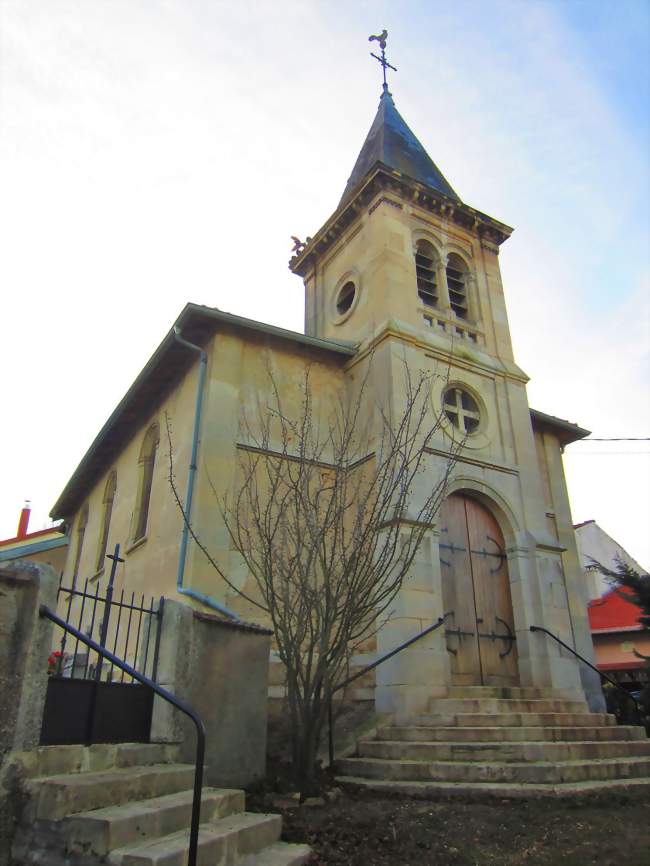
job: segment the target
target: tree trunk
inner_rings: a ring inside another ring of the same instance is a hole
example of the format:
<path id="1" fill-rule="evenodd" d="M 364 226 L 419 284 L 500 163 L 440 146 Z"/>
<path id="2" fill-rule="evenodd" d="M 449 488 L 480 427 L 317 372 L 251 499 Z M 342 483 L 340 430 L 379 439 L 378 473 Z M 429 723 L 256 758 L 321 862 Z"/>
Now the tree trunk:
<path id="1" fill-rule="evenodd" d="M 315 701 L 303 702 L 302 708 L 296 696 L 289 686 L 287 696 L 290 709 L 290 717 L 293 765 L 293 776 L 302 801 L 307 797 L 317 795 L 320 790 L 320 785 L 317 772 L 318 753 L 324 720 L 325 706 L 319 696 Z"/>

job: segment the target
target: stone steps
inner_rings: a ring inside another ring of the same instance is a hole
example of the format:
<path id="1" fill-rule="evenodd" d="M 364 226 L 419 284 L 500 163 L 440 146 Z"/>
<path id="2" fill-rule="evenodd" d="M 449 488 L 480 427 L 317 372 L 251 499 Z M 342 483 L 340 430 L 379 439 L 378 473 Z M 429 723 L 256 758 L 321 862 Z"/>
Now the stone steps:
<path id="1" fill-rule="evenodd" d="M 579 782 L 559 785 L 547 784 L 514 784 L 487 782 L 478 782 L 466 784 L 450 782 L 432 782 L 375 780 L 359 777 L 345 776 L 336 778 L 337 783 L 347 788 L 371 790 L 380 793 L 420 799 L 460 798 L 464 800 L 522 799 L 553 798 L 572 798 L 578 796 L 624 793 L 636 791 L 650 792 L 650 778 Z"/>
<path id="2" fill-rule="evenodd" d="M 463 726 L 472 727 L 485 726 L 489 727 L 496 726 L 502 727 L 521 726 L 598 726 L 616 725 L 615 716 L 602 713 L 567 713 L 549 712 L 543 713 L 505 712 L 465 713 L 440 712 L 417 715 L 410 715 L 400 718 L 400 725 L 413 726 Z"/>
<path id="3" fill-rule="evenodd" d="M 481 697 L 474 698 L 467 697 L 463 698 L 432 698 L 429 704 L 429 712 L 434 713 L 440 713 L 463 714 L 478 713 L 482 714 L 511 712 L 524 713 L 588 713 L 588 708 L 585 700 L 554 700 L 546 698 L 520 700 L 516 699 Z"/>
<path id="4" fill-rule="evenodd" d="M 37 788 L 37 800 L 36 817 L 49 820 L 60 820 L 72 814 L 124 803 L 153 798 L 186 790 L 192 786 L 194 778 L 194 766 L 187 764 L 161 764 L 148 766 L 116 769 L 92 773 L 68 774 L 34 779 L 30 784 L 32 788 Z"/>
<path id="5" fill-rule="evenodd" d="M 27 801 L 12 851 L 14 866 L 103 866 L 108 863 L 118 866 L 183 866 L 187 863 L 194 776 L 194 765 L 172 763 L 177 750 L 168 746 L 127 744 L 109 747 L 43 747 L 21 758 L 26 778 L 24 788 Z M 281 816 L 244 812 L 244 791 L 204 787 L 202 792 L 198 865 L 203 866 L 301 866 L 311 857 L 308 846 L 281 843 Z"/>
<path id="6" fill-rule="evenodd" d="M 197 862 L 218 866 L 230 866 L 278 841 L 281 831 L 282 816 L 241 812 L 221 819 L 217 822 L 202 824 L 199 833 Z M 189 838 L 188 829 L 156 839 L 124 847 L 111 852 L 108 857 L 108 862 L 117 866 L 186 866 Z"/>
<path id="7" fill-rule="evenodd" d="M 77 814 L 66 820 L 67 849 L 73 852 L 91 852 L 98 855 L 105 855 L 136 840 L 143 841 L 180 831 L 190 826 L 193 797 L 193 791 L 187 791 L 116 806 L 111 806 Z M 201 804 L 201 821 L 207 823 L 244 810 L 245 800 L 243 791 L 227 789 L 203 788 Z"/>
<path id="8" fill-rule="evenodd" d="M 549 784 L 615 779 L 650 777 L 650 757 L 581 760 L 549 762 L 507 762 L 461 761 L 393 760 L 362 758 L 350 758 L 339 761 L 337 765 L 344 776 L 350 776 L 397 781 L 436 781 L 465 783 L 484 782 L 495 782 Z"/>
<path id="9" fill-rule="evenodd" d="M 391 760 L 440 761 L 494 761 L 498 762 L 547 761 L 565 761 L 650 756 L 650 740 L 636 741 L 521 742 L 517 743 L 491 742 L 413 742 L 378 740 L 359 743 L 359 757 Z"/>
<path id="10" fill-rule="evenodd" d="M 584 703 L 584 697 L 581 693 L 571 690 L 565 690 L 540 687 L 515 687 L 493 686 L 448 686 L 444 698 L 494 698 L 528 700 L 540 699 L 563 700 L 577 700 Z"/>
<path id="11" fill-rule="evenodd" d="M 42 746 L 26 752 L 20 753 L 19 762 L 24 775 L 31 778 L 85 772 L 91 772 L 136 766 L 171 763 L 177 759 L 178 746 L 174 744 L 158 744 L 125 743 L 121 744 L 97 744 L 89 746 L 78 745 Z"/>
<path id="12" fill-rule="evenodd" d="M 358 741 L 357 755 L 337 762 L 341 783 L 418 796 L 468 796 L 555 796 L 561 794 L 590 793 L 629 786 L 650 788 L 650 743 L 641 727 L 617 727 L 614 715 L 588 712 L 585 702 L 576 693 L 548 689 L 458 686 L 449 688 L 445 696 L 430 699 L 427 713 L 397 715 L 392 722 L 379 728 L 374 738 Z"/>
<path id="13" fill-rule="evenodd" d="M 549 742 L 596 741 L 602 742 L 646 740 L 644 729 L 640 727 L 609 725 L 601 727 L 591 726 L 519 726 L 475 727 L 449 726 L 443 727 L 421 726 L 388 726 L 377 729 L 377 740 L 437 742 Z"/>
<path id="14" fill-rule="evenodd" d="M 301 866 L 307 862 L 311 856 L 311 850 L 307 845 L 278 842 L 268 846 L 262 851 L 254 855 L 244 858 L 241 862 L 241 866 Z"/>

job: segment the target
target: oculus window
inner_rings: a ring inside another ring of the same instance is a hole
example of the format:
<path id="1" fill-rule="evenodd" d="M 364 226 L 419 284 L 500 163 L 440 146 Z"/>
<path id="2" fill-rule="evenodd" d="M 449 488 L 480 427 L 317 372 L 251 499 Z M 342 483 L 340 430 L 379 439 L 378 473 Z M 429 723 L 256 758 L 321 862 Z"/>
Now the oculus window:
<path id="1" fill-rule="evenodd" d="M 480 413 L 478 404 L 474 397 L 466 390 L 455 385 L 445 389 L 442 402 L 445 415 L 455 428 L 463 434 L 471 434 L 477 431 L 480 421 Z"/>
<path id="2" fill-rule="evenodd" d="M 336 301 L 336 309 L 339 315 L 345 315 L 351 308 L 355 298 L 356 288 L 352 281 L 348 281 L 343 286 L 338 293 Z"/>

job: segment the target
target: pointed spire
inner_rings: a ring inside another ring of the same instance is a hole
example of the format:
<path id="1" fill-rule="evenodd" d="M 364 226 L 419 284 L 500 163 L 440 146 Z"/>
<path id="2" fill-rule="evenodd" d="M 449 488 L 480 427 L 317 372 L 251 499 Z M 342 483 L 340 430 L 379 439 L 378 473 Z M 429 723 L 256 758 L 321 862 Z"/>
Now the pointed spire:
<path id="1" fill-rule="evenodd" d="M 459 202 L 458 196 L 429 156 L 422 145 L 398 112 L 388 88 L 384 85 L 377 113 L 356 162 L 341 199 L 341 205 L 361 180 L 365 177 L 377 162 L 381 163 Z"/>

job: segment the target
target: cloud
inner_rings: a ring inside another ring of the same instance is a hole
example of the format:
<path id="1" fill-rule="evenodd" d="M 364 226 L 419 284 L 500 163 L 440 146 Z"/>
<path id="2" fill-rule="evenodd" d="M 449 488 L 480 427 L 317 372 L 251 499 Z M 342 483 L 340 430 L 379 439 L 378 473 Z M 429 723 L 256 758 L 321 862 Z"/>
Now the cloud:
<path id="1" fill-rule="evenodd" d="M 291 234 L 312 235 L 334 208 L 371 122 L 379 94 L 379 70 L 367 55 L 368 12 L 390 31 L 389 55 L 399 70 L 391 84 L 399 109 L 452 184 L 469 203 L 517 227 L 500 255 L 516 358 L 531 375 L 530 400 L 537 408 L 578 421 L 598 431 L 642 430 L 647 423 L 647 359 L 642 348 L 647 323 L 647 135 L 603 77 L 644 60 L 615 39 L 605 68 L 594 49 L 600 18 L 593 12 L 588 32 L 562 2 L 461 2 L 443 8 L 417 2 L 394 4 L 182 2 L 24 2 L 2 6 L 0 97 L 0 229 L 4 243 L 0 263 L 5 327 L 0 348 L 4 398 L 19 420 L 5 432 L 0 535 L 12 534 L 23 496 L 32 497 L 37 523 L 45 514 L 93 437 L 188 299 L 296 329 L 302 327 L 302 286 L 287 270 Z M 592 506 L 608 520 L 612 501 L 631 514 L 629 548 L 637 558 L 646 533 L 632 527 L 644 507 L 639 478 L 627 470 L 636 458 L 567 458 L 576 517 Z M 606 26 L 620 34 L 639 26 L 622 11 Z M 601 476 L 617 487 L 596 491 L 593 480 Z"/>

